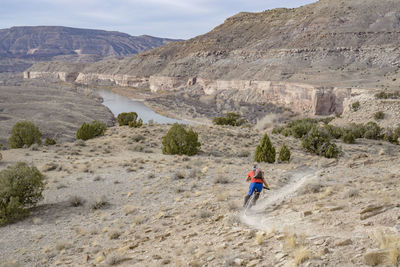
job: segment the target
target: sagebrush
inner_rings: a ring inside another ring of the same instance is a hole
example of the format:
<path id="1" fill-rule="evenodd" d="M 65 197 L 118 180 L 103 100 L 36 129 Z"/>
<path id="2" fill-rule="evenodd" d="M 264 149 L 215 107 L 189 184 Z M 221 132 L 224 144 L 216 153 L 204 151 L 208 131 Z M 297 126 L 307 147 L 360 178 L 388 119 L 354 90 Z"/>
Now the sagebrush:
<path id="1" fill-rule="evenodd" d="M 198 153 L 201 145 L 198 141 L 198 134 L 192 129 L 187 130 L 181 125 L 177 123 L 174 123 L 168 132 L 163 138 L 162 143 L 163 147 L 162 150 L 163 154 L 170 154 L 187 155 L 191 156 Z"/>
<path id="2" fill-rule="evenodd" d="M 106 124 L 103 123 L 98 121 L 93 121 L 92 123 L 88 123 L 84 122 L 78 130 L 76 135 L 76 139 L 88 140 L 99 136 L 104 135 L 105 132 L 107 128 Z"/>
<path id="3" fill-rule="evenodd" d="M 29 121 L 21 121 L 16 123 L 13 127 L 11 131 L 11 134 L 9 139 L 8 142 L 10 148 L 21 148 L 25 146 L 25 145 L 29 147 L 30 146 L 35 143 L 39 145 L 41 144 L 41 140 L 42 134 L 37 126 L 33 123 Z"/>
<path id="4" fill-rule="evenodd" d="M 239 118 L 241 117 L 241 115 L 236 113 L 230 112 L 225 115 L 225 117 L 216 117 L 213 119 L 213 123 L 217 125 L 223 125 L 240 126 L 245 124 L 246 122 L 247 124 L 247 120 L 243 118 Z"/>
<path id="5" fill-rule="evenodd" d="M 0 172 L 0 225 L 4 225 L 23 218 L 29 214 L 28 208 L 35 206 L 38 201 L 42 199 L 42 193 L 45 186 L 44 177 L 40 171 L 35 167 L 19 161 L 17 164 Z"/>

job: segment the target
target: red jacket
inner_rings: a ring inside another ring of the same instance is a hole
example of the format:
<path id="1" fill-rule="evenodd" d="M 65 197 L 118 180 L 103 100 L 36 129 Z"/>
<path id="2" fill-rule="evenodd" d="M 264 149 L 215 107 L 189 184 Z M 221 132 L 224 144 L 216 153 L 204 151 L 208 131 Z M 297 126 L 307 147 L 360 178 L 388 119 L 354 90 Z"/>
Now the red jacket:
<path id="1" fill-rule="evenodd" d="M 251 177 L 251 181 L 249 182 L 254 183 L 263 183 L 263 180 L 260 178 L 254 178 L 255 173 L 253 172 L 255 171 L 251 171 L 248 173 L 248 177 Z"/>

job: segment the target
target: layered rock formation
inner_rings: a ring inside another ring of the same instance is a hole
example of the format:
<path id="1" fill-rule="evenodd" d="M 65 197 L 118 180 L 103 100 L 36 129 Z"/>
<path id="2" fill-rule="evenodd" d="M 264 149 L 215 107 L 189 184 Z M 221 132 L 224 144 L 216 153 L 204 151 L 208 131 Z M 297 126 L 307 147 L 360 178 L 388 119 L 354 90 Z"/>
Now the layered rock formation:
<path id="1" fill-rule="evenodd" d="M 238 93 L 228 95 L 241 101 L 255 102 L 266 101 L 285 106 L 297 111 L 323 115 L 342 112 L 343 108 L 343 99 L 350 96 L 352 88 L 397 88 L 400 84 L 399 66 L 400 60 L 400 5 L 394 0 L 385 0 L 381 1 L 367 0 L 332 1 L 322 0 L 313 4 L 294 9 L 280 9 L 270 10 L 259 13 L 240 13 L 228 19 L 221 25 L 206 34 L 181 43 L 171 43 L 127 59 L 104 61 L 83 66 L 76 81 L 89 84 L 96 80 L 108 80 L 122 86 L 133 84 L 150 87 L 152 91 L 184 89 L 189 91 L 193 89 L 200 90 L 205 94 L 223 94 L 227 91 Z M 55 64 L 38 65 L 28 70 L 32 72 L 45 71 L 58 72 L 60 67 Z"/>
<path id="2" fill-rule="evenodd" d="M 39 26 L 35 27 L 14 27 L 7 29 L 0 29 L 0 54 L 1 58 L 14 58 L 36 60 L 58 60 L 79 61 L 92 62 L 107 57 L 121 57 L 128 56 L 142 52 L 176 40 L 149 36 L 133 36 L 123 33 L 99 30 L 83 29 L 55 26 Z"/>

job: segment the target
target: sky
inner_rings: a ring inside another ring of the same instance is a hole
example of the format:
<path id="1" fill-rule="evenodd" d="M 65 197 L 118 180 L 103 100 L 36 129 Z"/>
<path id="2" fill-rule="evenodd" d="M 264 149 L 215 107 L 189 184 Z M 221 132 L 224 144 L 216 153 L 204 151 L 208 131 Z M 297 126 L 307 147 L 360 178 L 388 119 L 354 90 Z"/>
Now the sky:
<path id="1" fill-rule="evenodd" d="M 0 7 L 0 28 L 8 28 L 14 26 L 66 26 L 70 27 L 118 31 L 134 35 L 150 35 L 160 37 L 183 39 L 188 39 L 207 32 L 223 22 L 227 18 L 241 11 L 258 12 L 273 8 L 284 7 L 293 8 L 314 2 L 317 0 L 1 0 Z"/>

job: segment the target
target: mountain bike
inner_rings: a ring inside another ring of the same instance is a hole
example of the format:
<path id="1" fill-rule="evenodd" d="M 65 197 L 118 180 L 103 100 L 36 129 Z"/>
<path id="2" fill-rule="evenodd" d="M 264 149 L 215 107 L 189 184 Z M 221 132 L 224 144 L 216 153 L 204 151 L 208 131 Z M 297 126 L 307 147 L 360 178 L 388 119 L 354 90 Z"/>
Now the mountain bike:
<path id="1" fill-rule="evenodd" d="M 250 197 L 246 203 L 244 207 L 244 214 L 246 215 L 248 211 L 249 211 L 251 207 L 255 205 L 260 196 L 261 192 L 260 192 L 256 189 L 255 189 Z M 270 190 L 270 189 L 264 186 L 263 185 L 263 189 Z"/>

